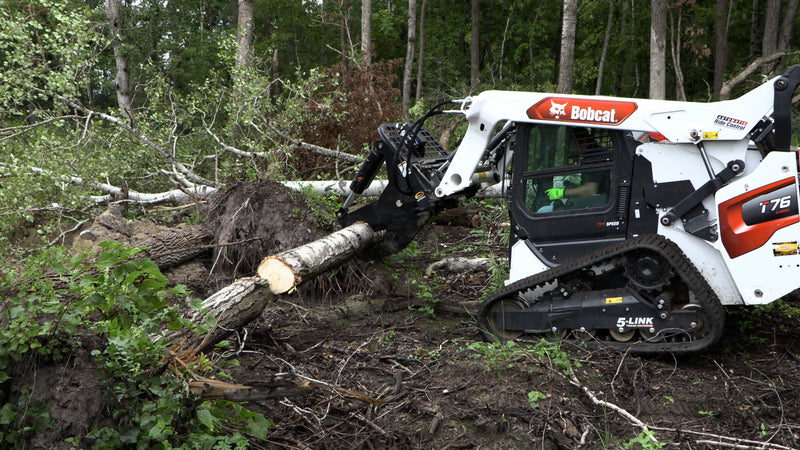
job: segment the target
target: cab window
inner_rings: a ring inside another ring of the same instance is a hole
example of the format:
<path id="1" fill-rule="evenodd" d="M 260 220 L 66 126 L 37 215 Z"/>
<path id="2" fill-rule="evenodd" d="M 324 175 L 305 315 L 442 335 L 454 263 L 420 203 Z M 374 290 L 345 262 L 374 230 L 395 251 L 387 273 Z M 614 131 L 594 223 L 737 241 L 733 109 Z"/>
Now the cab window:
<path id="1" fill-rule="evenodd" d="M 524 181 L 524 204 L 530 212 L 536 214 L 546 214 L 566 210 L 605 208 L 609 201 L 613 161 L 613 144 L 608 130 L 560 125 L 534 125 L 527 129 L 523 140 L 526 154 Z"/>

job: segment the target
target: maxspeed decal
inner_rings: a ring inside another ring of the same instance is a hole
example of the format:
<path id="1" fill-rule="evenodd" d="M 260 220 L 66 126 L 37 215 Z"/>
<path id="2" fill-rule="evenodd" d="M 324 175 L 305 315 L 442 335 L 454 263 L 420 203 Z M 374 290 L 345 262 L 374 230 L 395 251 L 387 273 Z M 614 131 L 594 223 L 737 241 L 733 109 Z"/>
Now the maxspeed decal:
<path id="1" fill-rule="evenodd" d="M 638 107 L 637 103 L 626 101 L 602 100 L 578 98 L 552 97 L 546 97 L 529 108 L 526 112 L 529 118 L 534 119 L 554 120 L 572 122 L 617 125 L 629 117 Z"/>

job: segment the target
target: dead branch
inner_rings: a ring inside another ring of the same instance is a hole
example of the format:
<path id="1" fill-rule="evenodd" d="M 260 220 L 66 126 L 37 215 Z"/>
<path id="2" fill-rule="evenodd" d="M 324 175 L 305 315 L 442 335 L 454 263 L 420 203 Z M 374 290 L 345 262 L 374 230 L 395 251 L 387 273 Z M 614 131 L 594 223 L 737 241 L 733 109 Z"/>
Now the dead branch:
<path id="1" fill-rule="evenodd" d="M 741 83 L 754 72 L 764 65 L 772 62 L 786 55 L 799 53 L 795 52 L 778 51 L 770 55 L 763 56 L 756 59 L 738 74 L 732 78 L 724 82 L 720 91 L 720 100 L 728 100 L 734 87 Z"/>
<path id="2" fill-rule="evenodd" d="M 363 158 L 336 150 L 332 150 L 295 139 L 271 125 L 272 124 L 267 124 L 272 130 L 284 139 L 293 144 L 312 151 L 321 155 L 331 157 L 358 164 L 360 164 L 364 161 Z"/>
<path id="3" fill-rule="evenodd" d="M 646 432 L 651 431 L 646 424 L 626 410 L 613 403 L 598 398 L 588 387 L 581 384 L 571 367 L 570 370 L 570 375 L 567 380 L 574 386 L 582 390 L 593 403 L 599 406 L 613 410 L 625 418 L 631 423 Z M 652 440 L 655 443 L 659 443 L 652 434 L 647 434 L 648 438 Z"/>

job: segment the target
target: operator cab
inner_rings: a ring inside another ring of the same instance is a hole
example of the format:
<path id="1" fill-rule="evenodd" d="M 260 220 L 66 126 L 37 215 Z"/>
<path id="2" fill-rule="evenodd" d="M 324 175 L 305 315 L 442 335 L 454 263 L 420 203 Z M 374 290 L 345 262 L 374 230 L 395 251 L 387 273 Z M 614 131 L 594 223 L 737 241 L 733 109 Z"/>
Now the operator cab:
<path id="1" fill-rule="evenodd" d="M 547 265 L 553 266 L 626 238 L 628 231 L 628 206 L 630 200 L 635 141 L 623 131 L 582 126 L 528 123 L 518 123 L 514 154 L 511 197 L 512 245 L 519 240 L 524 240 L 532 252 Z"/>

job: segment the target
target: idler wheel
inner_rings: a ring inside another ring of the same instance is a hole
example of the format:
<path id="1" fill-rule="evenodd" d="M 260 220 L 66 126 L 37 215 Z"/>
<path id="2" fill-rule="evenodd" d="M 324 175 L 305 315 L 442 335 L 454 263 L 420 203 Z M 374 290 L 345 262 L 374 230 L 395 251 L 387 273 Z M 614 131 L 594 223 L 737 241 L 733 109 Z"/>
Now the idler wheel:
<path id="1" fill-rule="evenodd" d="M 501 299 L 493 303 L 487 311 L 485 315 L 486 321 L 486 326 L 488 333 L 483 333 L 492 340 L 513 340 L 520 337 L 523 333 L 522 331 L 507 331 L 502 323 L 496 323 L 495 318 L 495 313 L 509 311 L 519 311 L 525 309 L 527 306 L 525 302 L 519 299 L 514 299 L 509 298 L 505 299 Z"/>

